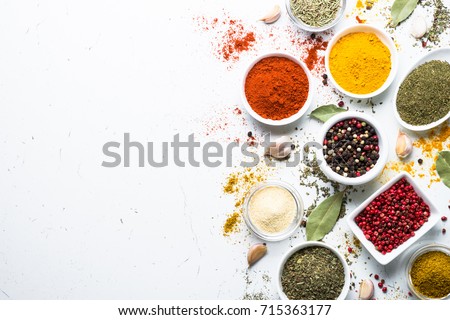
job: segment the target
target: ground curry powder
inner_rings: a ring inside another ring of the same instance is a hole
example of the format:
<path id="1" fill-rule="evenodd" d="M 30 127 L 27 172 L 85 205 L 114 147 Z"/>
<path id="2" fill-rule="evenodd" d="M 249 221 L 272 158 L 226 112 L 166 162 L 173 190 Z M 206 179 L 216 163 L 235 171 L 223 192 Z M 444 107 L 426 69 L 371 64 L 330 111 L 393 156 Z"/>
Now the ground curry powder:
<path id="1" fill-rule="evenodd" d="M 432 251 L 423 254 L 416 259 L 412 266 L 410 274 L 411 276 L 411 280 L 416 290 L 420 293 L 430 298 L 441 298 L 447 296 L 450 292 L 450 256 L 440 251 Z"/>
<path id="2" fill-rule="evenodd" d="M 391 70 L 391 55 L 387 46 L 373 33 L 356 32 L 344 36 L 332 47 L 329 58 L 329 63 L 330 71 L 335 81 L 345 90 L 355 94 L 366 94 L 374 92 L 384 84 L 388 77 Z"/>

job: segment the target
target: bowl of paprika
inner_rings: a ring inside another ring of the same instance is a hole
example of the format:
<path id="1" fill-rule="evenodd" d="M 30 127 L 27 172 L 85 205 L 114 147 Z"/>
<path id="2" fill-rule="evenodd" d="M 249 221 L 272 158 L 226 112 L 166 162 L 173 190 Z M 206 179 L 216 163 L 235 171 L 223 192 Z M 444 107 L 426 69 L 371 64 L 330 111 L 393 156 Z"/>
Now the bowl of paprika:
<path id="1" fill-rule="evenodd" d="M 252 117 L 262 123 L 273 126 L 281 126 L 290 124 L 296 121 L 306 113 L 313 99 L 313 79 L 306 65 L 295 57 L 285 53 L 269 53 L 260 56 L 252 62 L 246 70 L 243 78 L 242 87 L 242 98 L 245 109 Z"/>

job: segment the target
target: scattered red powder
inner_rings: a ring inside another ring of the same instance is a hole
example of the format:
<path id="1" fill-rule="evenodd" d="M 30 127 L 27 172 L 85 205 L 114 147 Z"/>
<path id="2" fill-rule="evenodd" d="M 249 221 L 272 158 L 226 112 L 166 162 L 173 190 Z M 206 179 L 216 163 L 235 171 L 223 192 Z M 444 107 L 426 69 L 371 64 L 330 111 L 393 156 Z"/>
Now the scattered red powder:
<path id="1" fill-rule="evenodd" d="M 205 117 L 203 115 L 199 121 L 203 129 L 200 133 L 201 136 L 220 142 L 229 142 L 234 141 L 239 142 L 244 135 L 247 136 L 248 131 L 251 131 L 252 127 L 247 121 L 242 110 L 236 106 L 221 108 L 212 108 Z"/>
<path id="2" fill-rule="evenodd" d="M 366 22 L 367 21 L 358 17 L 360 16 L 355 16 L 356 19 L 358 23 L 362 24 Z"/>
<path id="3" fill-rule="evenodd" d="M 321 51 L 324 53 L 327 48 L 328 41 L 323 41 L 323 37 L 316 37 L 315 39 L 311 40 L 306 44 L 310 46 L 306 50 L 307 53 L 304 60 L 309 70 L 320 69 L 315 71 L 324 70 L 324 55 L 318 55 L 318 52 Z"/>
<path id="4" fill-rule="evenodd" d="M 284 26 L 272 25 L 262 32 L 256 32 L 258 25 L 251 21 L 247 22 L 240 19 L 236 19 L 226 12 L 222 12 L 221 17 L 211 18 L 203 16 L 194 17 L 193 21 L 196 25 L 198 30 L 204 32 L 208 35 L 214 56 L 227 64 L 229 69 L 233 68 L 234 63 L 240 60 L 241 55 L 245 52 L 253 52 L 255 57 L 259 52 L 274 51 L 284 51 L 297 57 L 304 62 L 311 71 L 313 75 L 320 78 L 325 73 L 324 56 L 328 44 L 328 40 L 332 35 L 332 30 L 323 32 L 318 36 L 303 31 L 293 26 Z"/>
<path id="5" fill-rule="evenodd" d="M 247 29 L 242 20 L 227 17 L 222 20 L 217 18 L 209 19 L 205 17 L 197 17 L 193 19 L 196 21 L 199 28 L 204 31 L 212 32 L 213 36 L 211 43 L 214 55 L 220 60 L 227 62 L 235 62 L 239 60 L 241 53 L 250 50 L 256 42 L 255 32 Z"/>

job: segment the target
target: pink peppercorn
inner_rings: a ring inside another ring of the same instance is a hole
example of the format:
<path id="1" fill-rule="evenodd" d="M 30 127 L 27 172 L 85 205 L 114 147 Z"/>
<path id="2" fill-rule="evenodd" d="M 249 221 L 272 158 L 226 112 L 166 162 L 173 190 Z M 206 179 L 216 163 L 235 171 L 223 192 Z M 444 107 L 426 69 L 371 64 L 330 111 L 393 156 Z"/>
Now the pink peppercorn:
<path id="1" fill-rule="evenodd" d="M 442 216 L 441 219 L 441 220 L 445 222 L 446 220 L 447 222 L 447 217 L 446 216 Z"/>
<path id="2" fill-rule="evenodd" d="M 412 186 L 403 178 L 372 201 L 355 219 L 355 221 L 362 231 L 366 239 L 373 243 L 376 249 L 383 254 L 387 254 L 415 235 L 415 233 L 421 226 L 427 222 L 430 215 L 430 208 L 416 192 Z"/>

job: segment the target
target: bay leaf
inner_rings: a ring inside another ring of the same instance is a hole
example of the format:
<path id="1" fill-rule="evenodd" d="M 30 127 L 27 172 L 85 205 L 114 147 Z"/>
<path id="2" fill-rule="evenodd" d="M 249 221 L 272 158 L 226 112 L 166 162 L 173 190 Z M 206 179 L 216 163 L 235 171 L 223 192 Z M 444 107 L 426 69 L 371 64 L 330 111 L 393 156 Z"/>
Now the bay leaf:
<path id="1" fill-rule="evenodd" d="M 438 157 L 436 161 L 436 169 L 443 183 L 449 188 L 450 188 L 450 151 L 443 151 L 439 152 Z"/>
<path id="2" fill-rule="evenodd" d="M 404 20 L 409 17 L 409 15 L 413 12 L 417 5 L 418 1 L 419 0 L 395 0 L 391 8 L 391 13 L 392 23 L 394 27 Z"/>
<path id="3" fill-rule="evenodd" d="M 330 105 L 324 105 L 317 108 L 310 114 L 310 117 L 312 117 L 317 119 L 323 122 L 325 122 L 333 116 L 339 113 L 345 112 L 348 110 L 339 107 L 333 104 L 328 104 Z"/>
<path id="4" fill-rule="evenodd" d="M 306 228 L 306 235 L 308 241 L 314 241 L 321 240 L 326 234 L 332 230 L 336 222 L 340 212 L 344 194 L 344 190 L 322 201 L 312 212 L 309 216 L 307 221 Z"/>

